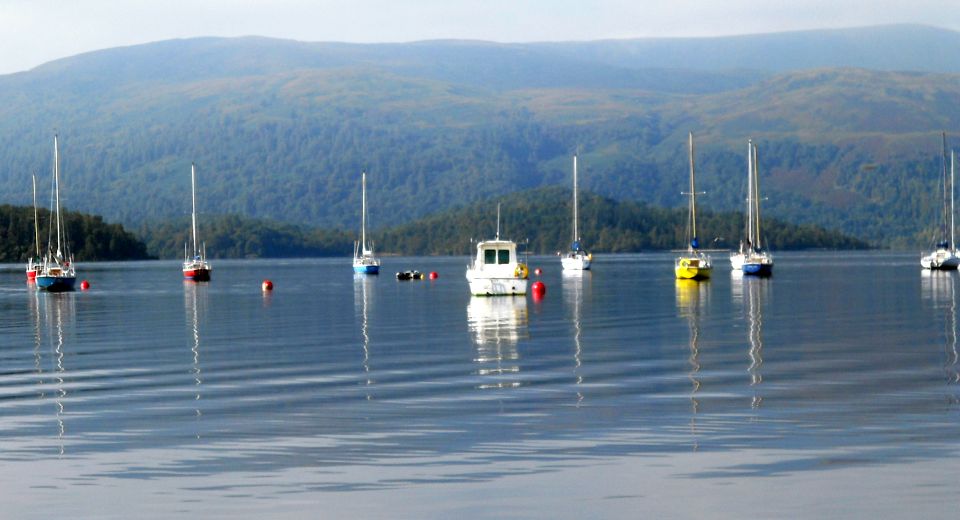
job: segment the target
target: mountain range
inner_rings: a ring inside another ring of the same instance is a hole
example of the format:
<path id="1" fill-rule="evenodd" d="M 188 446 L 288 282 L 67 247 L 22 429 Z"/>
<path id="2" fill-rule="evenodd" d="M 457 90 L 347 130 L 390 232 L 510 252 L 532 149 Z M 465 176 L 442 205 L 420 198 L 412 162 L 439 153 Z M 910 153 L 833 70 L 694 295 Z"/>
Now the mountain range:
<path id="1" fill-rule="evenodd" d="M 623 40 L 510 44 L 473 41 L 435 41 L 394 44 L 309 43 L 253 37 L 174 40 L 88 53 L 51 62 L 26 72 L 0 76 L 0 194 L 0 203 L 29 204 L 31 173 L 51 171 L 53 133 L 60 133 L 64 205 L 134 227 L 174 219 L 189 213 L 189 166 L 196 162 L 201 214 L 234 214 L 316 227 L 353 229 L 359 221 L 359 173 L 367 170 L 372 226 L 390 227 L 463 205 L 536 188 L 569 185 L 571 154 L 581 152 L 581 185 L 605 197 L 671 207 L 682 205 L 687 168 L 686 135 L 695 132 L 699 184 L 707 193 L 702 206 L 720 211 L 740 208 L 745 191 L 747 138 L 758 142 L 765 213 L 783 220 L 831 227 L 883 246 L 922 244 L 937 225 L 940 131 L 956 129 L 960 120 L 960 33 L 922 26 L 887 26 L 720 38 Z"/>

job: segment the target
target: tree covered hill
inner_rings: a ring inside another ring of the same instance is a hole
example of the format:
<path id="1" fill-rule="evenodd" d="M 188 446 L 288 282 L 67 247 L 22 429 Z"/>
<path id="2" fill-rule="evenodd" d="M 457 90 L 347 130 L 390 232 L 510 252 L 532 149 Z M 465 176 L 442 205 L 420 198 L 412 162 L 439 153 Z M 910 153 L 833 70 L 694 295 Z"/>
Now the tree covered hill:
<path id="1" fill-rule="evenodd" d="M 134 260 L 152 258 L 147 254 L 146 245 L 120 225 L 107 223 L 100 216 L 64 211 L 62 224 L 70 249 L 77 261 Z M 34 211 L 32 207 L 17 207 L 6 205 L 0 205 L 0 263 L 25 262 L 32 256 L 37 255 L 37 231 L 35 227 Z M 38 211 L 40 224 L 39 234 L 42 251 L 46 251 L 49 238 L 53 232 L 50 228 L 50 214 L 45 210 Z"/>
<path id="2" fill-rule="evenodd" d="M 445 211 L 407 224 L 383 227 L 367 232 L 379 254 L 394 255 L 467 254 L 471 241 L 493 237 L 496 229 L 496 204 L 501 203 L 503 236 L 526 242 L 529 252 L 551 253 L 569 246 L 571 229 L 571 190 L 555 187 L 530 190 Z M 219 216 L 201 219 L 200 235 L 211 258 L 350 256 L 359 231 L 307 227 L 235 216 Z M 685 247 L 686 210 L 659 208 L 635 202 L 622 202 L 588 193 L 581 196 L 580 227 L 585 245 L 595 252 L 634 252 Z M 854 249 L 869 247 L 865 242 L 812 225 L 795 225 L 772 220 L 765 223 L 763 234 L 775 250 L 819 248 Z M 163 258 L 180 258 L 189 235 L 189 219 L 142 226 L 140 232 L 150 252 Z M 703 240 L 716 248 L 737 247 L 744 221 L 739 213 L 704 213 L 698 217 Z"/>
<path id="3" fill-rule="evenodd" d="M 594 252 L 616 253 L 686 248 L 687 209 L 653 207 L 642 203 L 617 201 L 594 194 L 580 194 L 579 229 L 585 247 Z M 472 241 L 492 239 L 496 231 L 496 201 L 486 201 L 461 208 L 453 209 L 415 222 L 373 233 L 383 251 L 407 254 L 472 254 Z M 525 243 L 531 253 L 546 254 L 566 250 L 572 241 L 571 191 L 561 188 L 545 188 L 506 196 L 501 199 L 501 236 Z M 808 224 L 796 225 L 768 218 L 764 223 L 763 236 L 773 250 L 804 249 L 863 249 L 869 247 L 864 241 Z M 705 248 L 736 248 L 742 235 L 743 215 L 735 212 L 698 212 L 698 231 Z"/>
<path id="4" fill-rule="evenodd" d="M 940 130 L 960 128 L 957 33 L 921 27 L 884 27 L 827 33 L 794 33 L 712 41 L 742 57 L 787 48 L 777 66 L 764 61 L 704 63 L 695 50 L 711 42 L 679 40 L 528 44 L 446 41 L 375 45 L 295 42 L 257 38 L 179 40 L 100 51 L 52 62 L 29 72 L 0 76 L 0 189 L 5 203 L 26 204 L 30 201 L 29 173 L 51 171 L 53 131 L 60 131 L 64 204 L 131 226 L 180 218 L 189 214 L 189 164 L 197 162 L 200 210 L 209 214 L 233 214 L 306 228 L 349 229 L 359 220 L 359 173 L 367 170 L 373 225 L 410 222 L 444 210 L 535 188 L 570 185 L 570 155 L 581 150 L 581 180 L 587 189 L 619 201 L 639 200 L 657 206 L 681 206 L 686 172 L 686 132 L 696 132 L 700 183 L 708 193 L 703 205 L 719 212 L 742 207 L 748 137 L 758 142 L 766 214 L 788 221 L 818 224 L 880 244 L 915 244 L 935 226 Z M 810 61 L 822 48 L 821 38 L 840 43 L 824 61 Z M 675 59 L 668 63 L 653 59 L 669 46 Z M 923 54 L 933 41 L 938 52 Z"/>

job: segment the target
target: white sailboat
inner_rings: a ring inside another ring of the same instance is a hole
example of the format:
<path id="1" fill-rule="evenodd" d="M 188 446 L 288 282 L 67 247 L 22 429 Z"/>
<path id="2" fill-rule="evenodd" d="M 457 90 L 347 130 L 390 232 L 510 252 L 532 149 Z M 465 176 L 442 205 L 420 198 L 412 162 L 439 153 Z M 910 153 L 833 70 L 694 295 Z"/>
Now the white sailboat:
<path id="1" fill-rule="evenodd" d="M 578 184 L 577 155 L 573 156 L 573 219 L 571 248 L 569 252 L 561 256 L 562 270 L 589 270 L 592 262 L 592 255 L 582 248 L 581 241 L 578 231 Z"/>
<path id="2" fill-rule="evenodd" d="M 367 246 L 365 232 L 367 213 L 365 172 L 362 172 L 362 203 L 361 226 L 361 240 L 355 242 L 353 262 L 353 268 L 355 273 L 368 274 L 379 274 L 380 261 L 374 254 L 372 242 L 369 248 Z"/>
<path id="3" fill-rule="evenodd" d="M 949 186 L 947 181 L 946 166 L 946 142 L 945 133 L 942 133 L 941 176 L 941 185 L 943 197 L 943 207 L 941 217 L 941 224 L 940 235 L 937 240 L 936 247 L 933 251 L 921 257 L 921 265 L 924 269 L 943 270 L 956 270 L 960 264 L 960 257 L 957 250 L 955 241 L 954 208 L 954 155 L 951 151 L 951 164 Z M 947 194 L 949 189 L 949 202 Z M 949 233 L 946 229 L 949 225 Z"/>
<path id="4" fill-rule="evenodd" d="M 480 241 L 477 245 L 477 253 L 473 262 L 467 266 L 466 275 L 472 295 L 480 296 L 526 295 L 528 282 L 528 269 L 526 265 L 518 260 L 516 243 L 509 240 L 500 240 L 500 208 L 498 204 L 497 213 L 497 228 L 495 240 Z"/>
<path id="5" fill-rule="evenodd" d="M 69 244 L 65 237 L 60 208 L 60 191 L 58 137 L 56 134 L 54 140 L 53 194 L 54 200 L 53 213 L 49 229 L 47 251 L 42 260 L 42 266 L 36 276 L 36 285 L 38 289 L 54 292 L 61 291 L 70 291 L 74 289 L 76 278 L 75 268 L 72 255 L 69 250 Z M 56 232 L 54 239 L 53 226 L 55 222 Z"/>
<path id="6" fill-rule="evenodd" d="M 736 271 L 740 271 L 744 274 L 766 276 L 772 274 L 773 258 L 771 254 L 763 248 L 760 231 L 760 208 L 758 161 L 757 147 L 750 141 L 748 141 L 748 187 L 746 221 L 746 238 L 740 242 L 739 251 L 732 253 L 730 259 L 732 268 Z"/>
<path id="7" fill-rule="evenodd" d="M 191 233 L 193 249 L 192 255 L 187 252 L 185 247 L 185 254 L 182 266 L 182 271 L 185 279 L 193 281 L 210 281 L 211 277 L 212 268 L 206 258 L 205 251 L 205 246 L 201 248 L 198 245 L 196 202 L 196 181 L 195 166 L 192 162 L 191 167 L 192 209 L 192 222 Z"/>
<path id="8" fill-rule="evenodd" d="M 699 250 L 699 241 L 696 228 L 696 197 L 693 135 L 690 131 L 689 136 L 690 192 L 684 194 L 690 196 L 688 222 L 688 250 L 675 259 L 675 276 L 679 279 L 708 279 L 712 273 L 712 262 L 710 257 Z"/>

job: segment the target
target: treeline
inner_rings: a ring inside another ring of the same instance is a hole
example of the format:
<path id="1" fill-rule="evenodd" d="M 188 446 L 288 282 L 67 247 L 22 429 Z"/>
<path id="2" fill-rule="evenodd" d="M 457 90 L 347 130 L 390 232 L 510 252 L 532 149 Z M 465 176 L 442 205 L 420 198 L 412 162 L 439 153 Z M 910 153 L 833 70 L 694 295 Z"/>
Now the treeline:
<path id="1" fill-rule="evenodd" d="M 261 258 L 347 256 L 352 254 L 354 237 L 343 231 L 307 227 L 234 215 L 204 217 L 198 227 L 199 239 L 204 245 L 209 258 Z M 190 219 L 186 218 L 150 225 L 142 225 L 138 231 L 151 253 L 161 258 L 181 258 L 184 254 L 184 247 L 190 240 Z"/>
<path id="2" fill-rule="evenodd" d="M 687 211 L 683 209 L 652 207 L 638 202 L 619 202 L 593 194 L 580 194 L 579 229 L 585 247 L 594 252 L 620 253 L 683 248 L 686 244 Z M 491 201 L 435 215 L 420 221 L 372 234 L 383 244 L 381 250 L 406 254 L 467 254 L 471 251 L 470 241 L 492 238 L 496 231 L 497 201 Z M 559 188 L 547 188 L 506 196 L 501 201 L 501 237 L 526 242 L 529 252 L 547 254 L 568 248 L 572 237 L 571 191 Z M 762 231 L 765 241 L 773 250 L 804 249 L 862 249 L 870 247 L 866 242 L 812 225 L 797 225 L 766 218 Z M 743 215 L 735 212 L 716 213 L 698 212 L 698 230 L 703 248 L 733 248 L 738 246 L 743 226 Z"/>
<path id="3" fill-rule="evenodd" d="M 199 232 L 210 258 L 241 258 L 349 256 L 360 231 L 329 230 L 234 216 L 203 217 Z M 619 202 L 592 194 L 581 194 L 580 227 L 584 243 L 591 251 L 616 253 L 681 248 L 685 243 L 686 210 L 658 208 L 635 202 Z M 486 201 L 466 207 L 441 213 L 412 223 L 368 232 L 379 254 L 418 255 L 468 254 L 471 240 L 491 238 L 496 232 L 496 201 Z M 501 200 L 501 236 L 526 242 L 529 252 L 549 254 L 568 247 L 571 236 L 571 191 L 560 188 L 544 188 L 511 195 Z M 868 243 L 811 225 L 795 225 L 766 219 L 763 235 L 774 250 L 819 248 L 836 249 L 868 248 Z M 141 227 L 140 233 L 151 254 L 164 258 L 180 258 L 189 239 L 189 218 Z M 743 220 L 739 213 L 703 213 L 697 218 L 703 247 L 733 248 L 738 244 Z"/>
<path id="4" fill-rule="evenodd" d="M 149 258 L 146 245 L 120 225 L 107 223 L 99 216 L 68 211 L 64 211 L 61 221 L 70 250 L 78 261 L 132 260 Z M 8 205 L 0 205 L 0 262 L 24 262 L 32 256 L 36 255 L 37 247 L 34 211 L 32 207 L 20 207 Z M 41 248 L 45 253 L 50 237 L 54 236 L 55 230 L 51 230 L 51 214 L 46 210 L 39 210 L 39 235 Z"/>
<path id="5" fill-rule="evenodd" d="M 256 258 L 350 256 L 360 231 L 308 227 L 231 215 L 201 218 L 199 236 L 210 258 Z M 580 227 L 585 246 L 591 251 L 617 253 L 681 248 L 685 243 L 686 210 L 654 207 L 635 202 L 620 202 L 593 194 L 581 194 Z M 100 216 L 64 211 L 63 225 L 71 250 L 78 261 L 129 260 L 155 258 L 181 258 L 190 236 L 190 219 L 186 218 L 139 226 L 135 235 L 121 225 L 106 223 Z M 489 239 L 496 233 L 496 200 L 490 200 L 437 214 L 412 223 L 367 232 L 381 254 L 423 255 L 436 254 L 469 254 L 471 240 Z M 568 247 L 571 237 L 571 191 L 560 188 L 542 188 L 514 194 L 501 199 L 501 236 L 525 242 L 530 252 L 548 254 Z M 763 234 L 774 250 L 818 248 L 849 249 L 870 247 L 865 242 L 812 225 L 796 225 L 766 218 Z M 23 262 L 36 252 L 33 208 L 0 205 L 0 262 Z M 697 216 L 703 247 L 731 248 L 736 246 L 741 235 L 742 217 L 739 213 L 704 213 Z M 40 240 L 43 250 L 52 234 L 50 212 L 39 210 Z"/>

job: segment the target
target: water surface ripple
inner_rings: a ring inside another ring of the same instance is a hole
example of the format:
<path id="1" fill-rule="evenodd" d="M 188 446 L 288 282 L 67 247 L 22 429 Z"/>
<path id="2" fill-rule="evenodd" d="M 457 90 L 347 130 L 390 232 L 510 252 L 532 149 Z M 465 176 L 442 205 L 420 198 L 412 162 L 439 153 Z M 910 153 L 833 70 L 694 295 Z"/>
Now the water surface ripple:
<path id="1" fill-rule="evenodd" d="M 380 277 L 354 277 L 345 259 L 217 262 L 213 283 L 183 283 L 175 262 L 80 265 L 93 290 L 68 294 L 37 293 L 24 282 L 21 265 L 0 269 L 0 490 L 10 517 L 187 517 L 537 518 L 627 517 L 638 513 L 676 517 L 813 517 L 932 516 L 952 513 L 960 421 L 957 273 L 922 273 L 914 253 L 779 253 L 775 276 L 766 280 L 732 276 L 720 254 L 714 280 L 704 283 L 673 280 L 669 254 L 599 256 L 595 271 L 576 275 L 561 273 L 555 257 L 533 257 L 530 265 L 545 268 L 546 299 L 470 297 L 463 275 L 466 258 L 388 258 Z M 388 273 L 412 268 L 440 273 L 436 281 L 398 282 Z M 272 279 L 277 290 L 263 294 L 258 286 L 263 278 Z"/>

